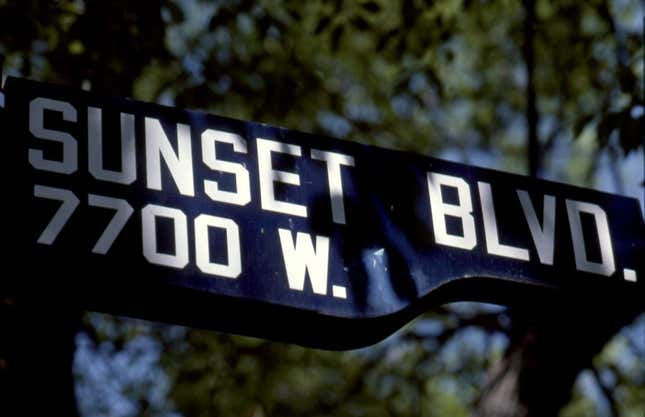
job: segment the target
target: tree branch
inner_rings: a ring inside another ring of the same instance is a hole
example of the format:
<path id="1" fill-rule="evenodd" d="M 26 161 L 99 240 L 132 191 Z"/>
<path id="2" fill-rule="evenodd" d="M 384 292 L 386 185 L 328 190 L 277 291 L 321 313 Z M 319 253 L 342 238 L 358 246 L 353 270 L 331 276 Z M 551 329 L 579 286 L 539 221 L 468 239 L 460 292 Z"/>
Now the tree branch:
<path id="1" fill-rule="evenodd" d="M 591 365 L 590 369 L 593 374 L 600 389 L 609 406 L 610 417 L 620 417 L 620 413 L 617 407 L 616 401 L 611 390 L 604 384 L 596 367 Z"/>
<path id="2" fill-rule="evenodd" d="M 534 177 L 538 176 L 541 166 L 541 152 L 537 134 L 538 118 L 536 103 L 536 95 L 534 81 L 534 37 L 535 15 L 535 0 L 524 0 L 523 3 L 525 12 L 524 27 L 524 37 L 523 54 L 526 67 L 527 81 L 527 91 L 526 112 L 528 135 L 528 151 L 529 175 Z"/>

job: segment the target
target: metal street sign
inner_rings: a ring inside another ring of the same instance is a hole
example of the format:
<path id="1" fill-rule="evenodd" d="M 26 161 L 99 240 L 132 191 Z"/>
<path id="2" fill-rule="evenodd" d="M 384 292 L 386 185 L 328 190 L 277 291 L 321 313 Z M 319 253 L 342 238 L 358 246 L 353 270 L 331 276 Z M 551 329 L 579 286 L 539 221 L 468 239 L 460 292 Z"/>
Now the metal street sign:
<path id="1" fill-rule="evenodd" d="M 214 328 L 328 348 L 350 348 L 377 342 L 432 304 L 461 300 L 478 300 L 510 304 L 559 296 L 575 300 L 599 295 L 599 309 L 618 303 L 645 303 L 645 227 L 638 202 L 633 199 L 290 130 L 113 97 L 100 97 L 83 92 L 10 77 L 7 82 L 3 127 L 4 249 L 6 265 L 13 262 L 19 273 L 3 277 L 3 286 L 82 304 L 86 308 Z"/>

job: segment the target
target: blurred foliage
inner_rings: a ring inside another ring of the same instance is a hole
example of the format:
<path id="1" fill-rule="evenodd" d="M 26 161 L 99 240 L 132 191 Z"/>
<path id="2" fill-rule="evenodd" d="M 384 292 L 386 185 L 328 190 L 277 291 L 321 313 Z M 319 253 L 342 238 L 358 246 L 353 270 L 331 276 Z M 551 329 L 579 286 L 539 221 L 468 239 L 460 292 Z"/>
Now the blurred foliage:
<path id="1" fill-rule="evenodd" d="M 94 314 L 88 316 L 88 330 L 79 336 L 77 357 L 78 391 L 81 396 L 81 410 L 85 416 L 116 415 L 143 415 L 170 416 L 166 394 L 184 416 L 284 416 L 415 416 L 436 417 L 445 416 L 466 417 L 476 400 L 479 387 L 483 384 L 484 370 L 505 348 L 503 319 L 499 317 L 500 308 L 490 308 L 487 314 L 474 314 L 481 311 L 465 304 L 458 308 L 447 308 L 431 313 L 385 341 L 370 348 L 347 352 L 330 352 L 256 339 L 171 326 L 163 326 Z M 148 343 L 150 352 L 165 352 L 152 363 L 137 348 Z M 151 378 L 160 378 L 158 371 L 161 367 L 167 373 L 156 387 L 150 387 Z M 163 390 L 166 395 L 155 398 L 147 392 Z M 140 375 L 142 366 L 148 366 L 148 375 Z M 119 414 L 117 404 L 123 409 L 136 411 Z M 106 379 L 111 381 L 106 389 L 100 381 Z M 113 405 L 109 413 L 105 407 L 111 400 Z M 164 377 L 173 382 L 169 387 Z"/>
<path id="2" fill-rule="evenodd" d="M 512 324 L 506 311 L 497 307 L 458 302 L 426 314 L 391 337 L 373 347 L 347 352 L 331 352 L 244 337 L 94 314 L 88 315 L 88 329 L 79 335 L 76 363 L 79 399 L 83 416 L 219 416 L 223 417 L 300 416 L 374 416 L 467 417 L 476 405 L 491 369 L 508 347 L 508 334 L 512 332 Z M 608 416 L 641 417 L 645 391 L 645 339 L 645 315 L 617 336 L 596 359 L 593 369 L 581 372 L 572 401 L 562 410 L 561 417 L 599 417 Z"/>
<path id="3" fill-rule="evenodd" d="M 526 172 L 525 93 L 527 76 L 522 57 L 524 8 L 518 0 L 223 0 L 75 1 L 0 0 L 0 48 L 6 73 L 182 107 L 202 109 L 225 116 L 259 121 L 341 138 L 446 157 L 521 173 Z M 505 312 L 472 307 L 444 309 L 431 313 L 383 343 L 357 352 L 335 353 L 201 331 L 148 325 L 94 314 L 88 316 L 86 330 L 79 338 L 77 363 L 81 411 L 87 416 L 176 416 L 175 408 L 185 416 L 467 416 L 485 383 L 487 366 L 503 355 L 509 324 Z M 604 154 L 615 162 L 623 155 L 642 151 L 645 113 L 643 91 L 642 5 L 636 0 L 535 0 L 535 78 L 540 120 L 538 131 L 545 163 L 542 176 L 589 186 Z M 598 358 L 594 372 L 579 380 L 572 402 L 562 411 L 562 417 L 609 416 L 613 407 L 624 417 L 641 416 L 645 398 L 643 339 L 631 343 L 623 331 Z M 643 332 L 642 319 L 632 327 Z M 626 355 L 634 360 L 624 365 Z"/>

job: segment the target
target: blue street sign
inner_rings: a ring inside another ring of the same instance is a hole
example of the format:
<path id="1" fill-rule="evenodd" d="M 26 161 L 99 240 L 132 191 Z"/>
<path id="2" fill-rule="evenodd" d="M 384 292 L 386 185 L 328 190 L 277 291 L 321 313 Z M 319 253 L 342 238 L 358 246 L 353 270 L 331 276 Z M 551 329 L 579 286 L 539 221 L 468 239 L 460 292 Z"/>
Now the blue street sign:
<path id="1" fill-rule="evenodd" d="M 3 278 L 6 286 L 79 303 L 89 309 L 207 327 L 328 348 L 350 348 L 377 342 L 435 303 L 464 300 L 485 301 L 507 304 L 559 297 L 575 300 L 596 296 L 605 307 L 617 303 L 645 303 L 645 226 L 638 201 L 629 198 L 286 129 L 120 98 L 97 96 L 81 91 L 9 77 L 6 84 L 3 128 L 5 206 L 5 264 L 20 261 L 19 273 Z"/>

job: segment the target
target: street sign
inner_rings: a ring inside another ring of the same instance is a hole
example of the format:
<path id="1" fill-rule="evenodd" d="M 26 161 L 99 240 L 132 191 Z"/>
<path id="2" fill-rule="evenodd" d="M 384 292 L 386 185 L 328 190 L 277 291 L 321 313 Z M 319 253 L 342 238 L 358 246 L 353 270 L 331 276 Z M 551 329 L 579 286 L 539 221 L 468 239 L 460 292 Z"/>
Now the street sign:
<path id="1" fill-rule="evenodd" d="M 433 304 L 463 300 L 486 301 L 508 304 L 557 296 L 575 300 L 601 294 L 599 308 L 622 303 L 645 303 L 645 226 L 638 202 L 633 199 L 300 132 L 115 97 L 101 97 L 81 91 L 9 77 L 5 86 L 3 186 L 5 190 L 5 265 L 17 262 L 20 273 L 3 279 L 6 286 L 46 297 L 58 297 L 91 309 L 201 326 L 328 348 L 349 348 L 375 343 Z"/>

